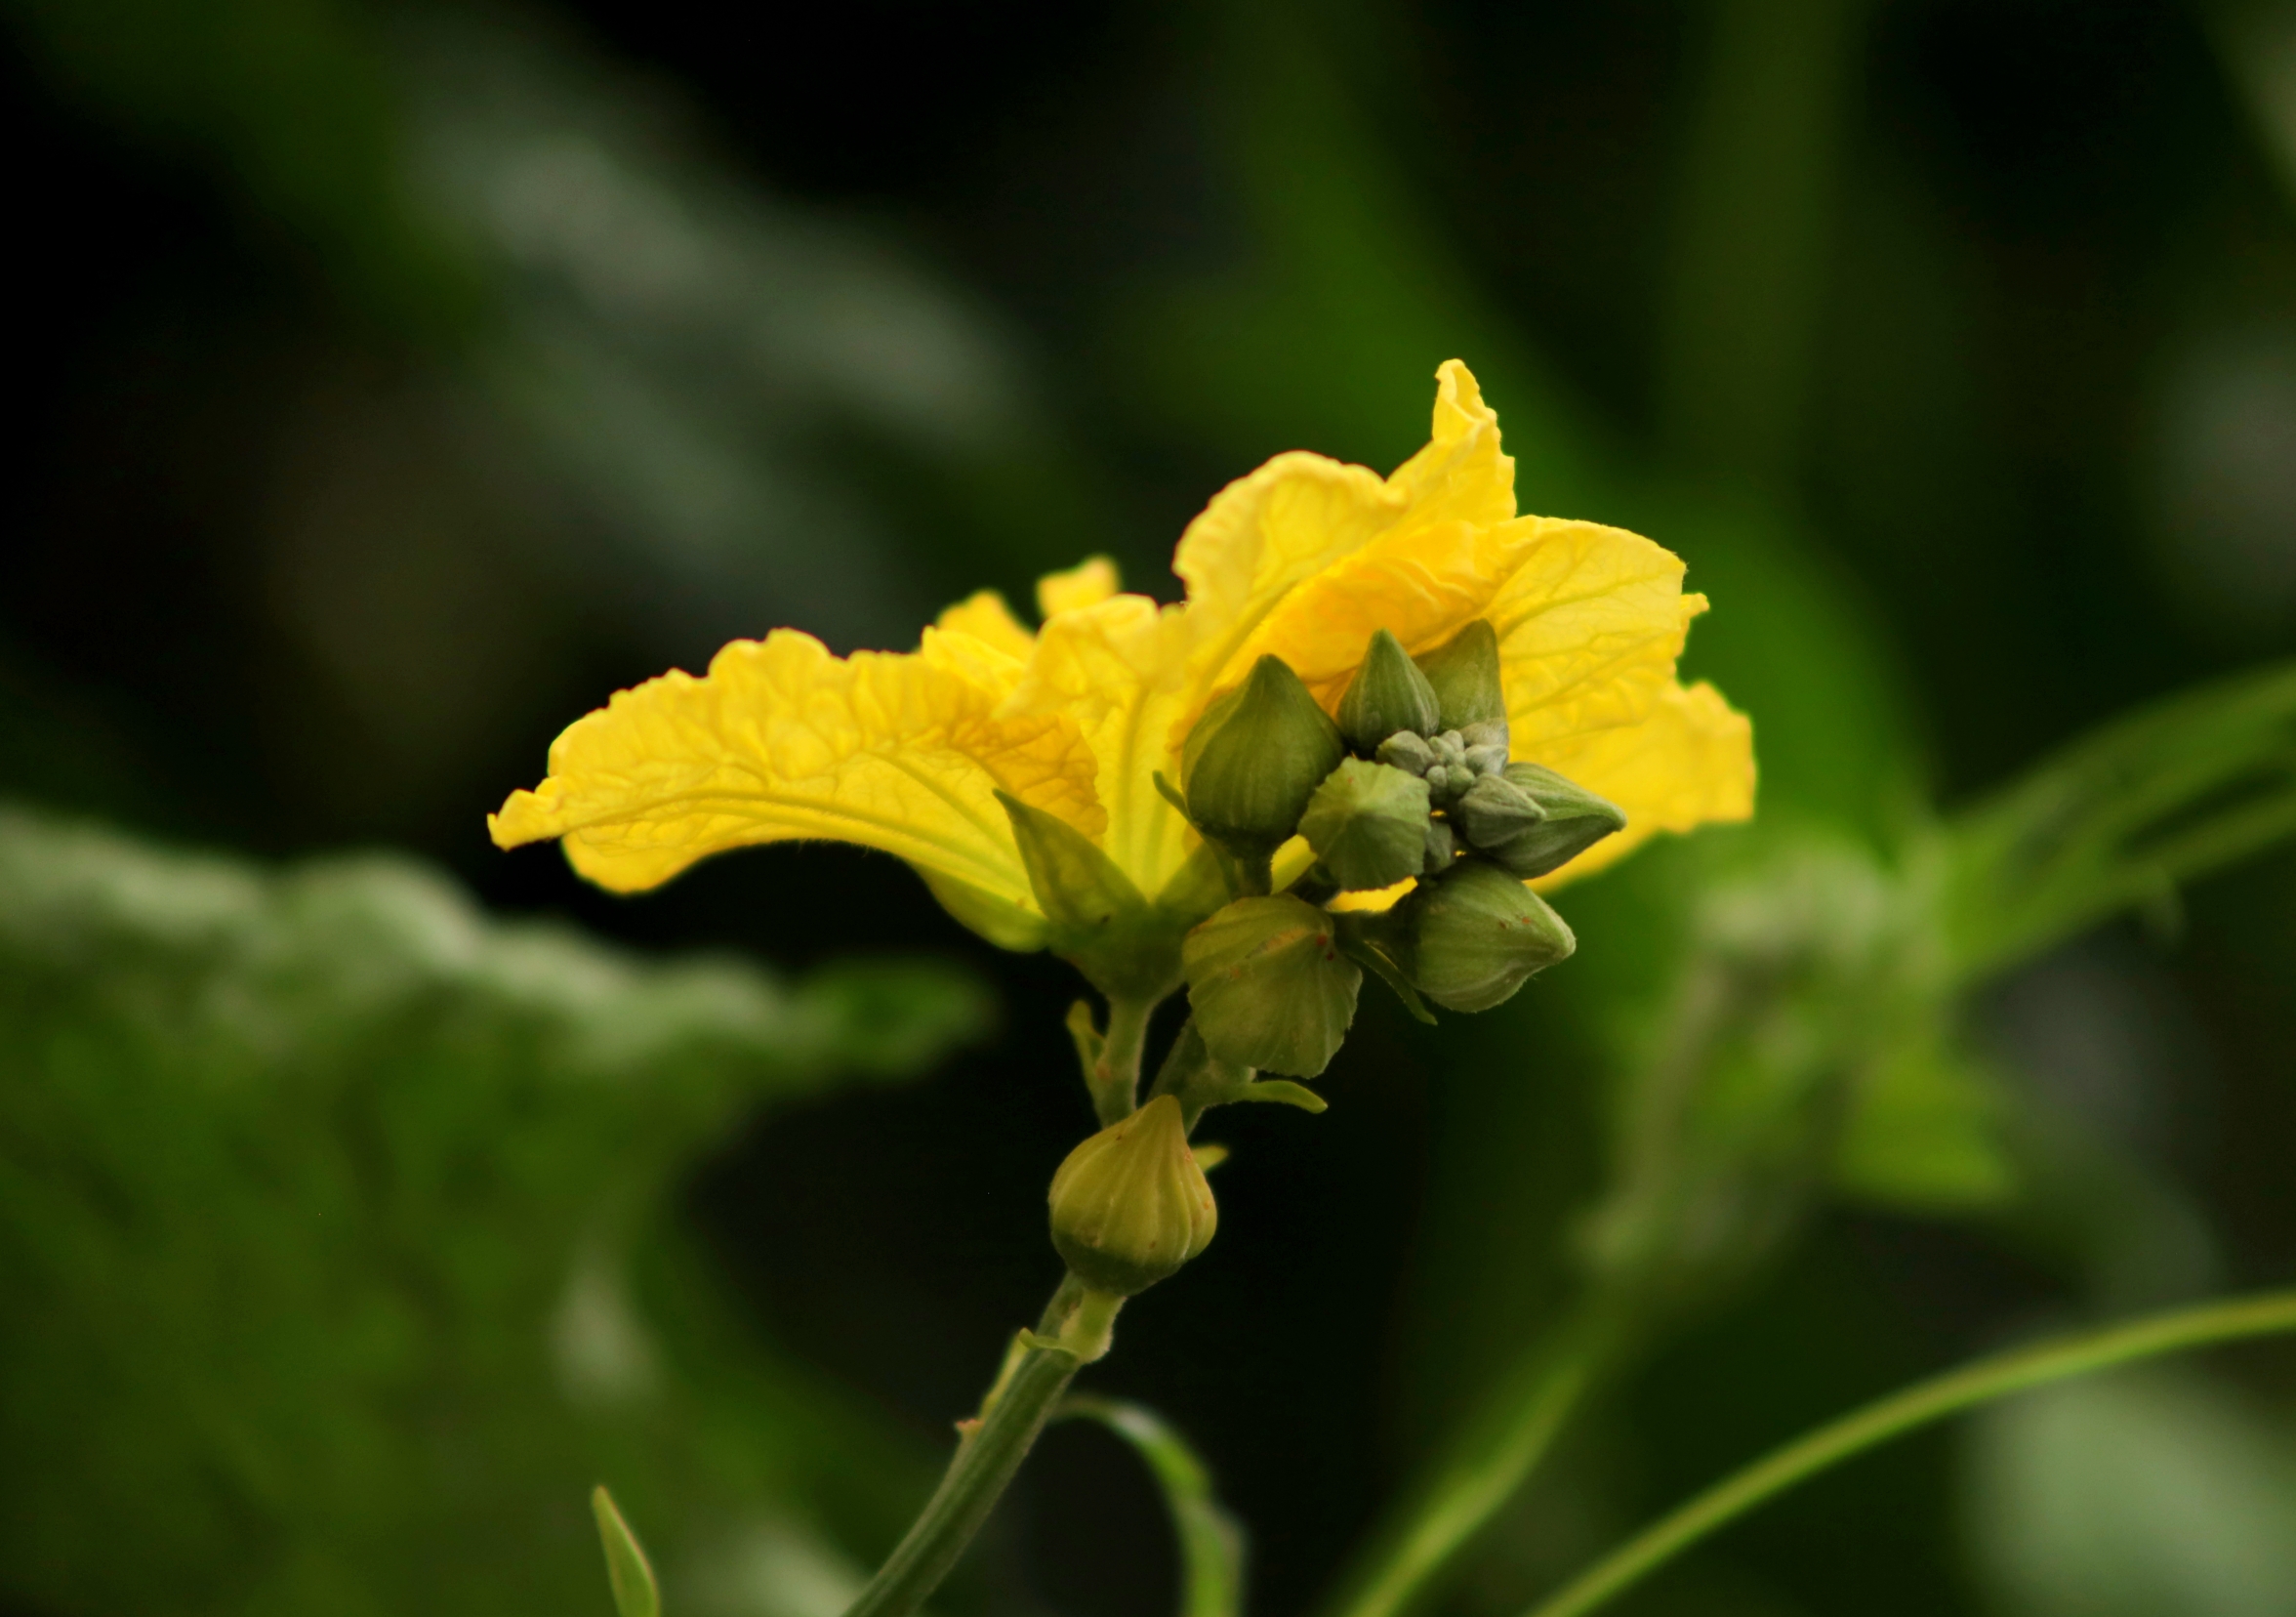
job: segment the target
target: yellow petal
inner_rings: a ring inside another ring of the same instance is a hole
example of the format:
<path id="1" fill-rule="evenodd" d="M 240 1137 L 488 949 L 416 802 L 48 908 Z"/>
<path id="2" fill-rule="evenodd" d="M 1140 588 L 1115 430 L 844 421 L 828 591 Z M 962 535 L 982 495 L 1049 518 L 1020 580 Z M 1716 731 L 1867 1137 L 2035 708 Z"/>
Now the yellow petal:
<path id="1" fill-rule="evenodd" d="M 1519 566 L 1496 594 L 1487 611 L 1498 637 L 1514 757 L 1563 767 L 1548 756 L 1554 746 L 1571 738 L 1640 723 L 1666 690 L 1675 689 L 1674 669 L 1692 618 L 1705 608 L 1704 597 L 1681 594 L 1684 563 L 1670 552 L 1634 534 L 1589 522 L 1544 519 Z"/>
<path id="2" fill-rule="evenodd" d="M 1113 560 L 1103 555 L 1088 559 L 1074 568 L 1046 575 L 1037 583 L 1037 601 L 1041 618 L 1048 619 L 1060 612 L 1085 608 L 1099 603 L 1118 593 L 1121 583 L 1119 571 Z"/>
<path id="3" fill-rule="evenodd" d="M 1455 520 L 1489 526 L 1516 516 L 1512 459 L 1501 452 L 1497 415 L 1483 401 L 1476 379 L 1461 360 L 1452 359 L 1440 365 L 1430 442 L 1393 475 L 1389 485 L 1403 496 L 1414 526 Z"/>
<path id="4" fill-rule="evenodd" d="M 1190 719 L 1219 690 L 1241 679 L 1254 657 L 1246 653 L 1268 619 L 1297 587 L 1339 562 L 1395 524 L 1404 502 L 1371 470 L 1297 451 L 1279 456 L 1220 491 L 1185 531 L 1175 553 L 1173 569 L 1186 586 L 1194 693 Z"/>
<path id="5" fill-rule="evenodd" d="M 1033 648 L 1034 635 L 1017 621 L 1000 592 L 983 589 L 961 602 L 944 609 L 935 626 L 946 632 L 966 634 L 1014 658 L 1025 661 Z"/>
<path id="6" fill-rule="evenodd" d="M 821 837 L 878 848 L 1005 902 L 1034 909 L 1034 898 L 996 791 L 1000 787 L 1094 834 L 1104 819 L 1092 795 L 1093 763 L 1074 725 L 1057 715 L 1004 720 L 995 714 L 1001 695 L 964 673 L 968 637 L 928 631 L 922 651 L 834 657 L 812 637 L 787 630 L 723 647 L 703 680 L 676 671 L 615 695 L 608 706 L 571 725 L 552 746 L 550 777 L 535 792 L 514 792 L 489 826 L 500 847 L 561 836 L 576 870 L 615 891 L 655 887 L 711 852 L 779 840 Z"/>
<path id="7" fill-rule="evenodd" d="M 1536 760 L 1618 805 L 1629 816 L 1626 828 L 1532 885 L 1541 892 L 1605 867 L 1660 832 L 1684 832 L 1705 823 L 1744 820 L 1753 812 L 1756 774 L 1749 720 L 1731 709 L 1713 685 L 1702 683 L 1687 688 L 1670 684 L 1661 690 L 1645 718 L 1635 725 L 1586 734 L 1540 748 Z"/>
<path id="8" fill-rule="evenodd" d="M 1046 620 L 1025 674 L 1002 712 L 1010 717 L 1062 717 L 1078 727 L 1096 764 L 1094 795 L 1106 817 L 1101 847 L 1144 893 L 1159 893 L 1186 857 L 1192 836 L 1184 821 L 1155 788 L 1152 776 L 1160 770 L 1177 784 L 1177 764 L 1169 739 L 1185 694 L 1192 628 L 1184 607 L 1165 606 L 1139 595 L 1117 595 L 1088 606 L 1060 612 Z"/>
<path id="9" fill-rule="evenodd" d="M 1497 423 L 1464 365 L 1454 359 L 1441 367 L 1430 443 L 1390 477 L 1302 453 L 1283 455 L 1222 492 L 1183 536 L 1173 568 L 1185 582 L 1199 641 L 1185 724 L 1267 652 L 1283 657 L 1328 704 L 1334 704 L 1374 628 L 1390 628 L 1414 651 L 1435 644 L 1478 615 L 1529 537 L 1513 529 L 1512 461 L 1500 451 Z"/>

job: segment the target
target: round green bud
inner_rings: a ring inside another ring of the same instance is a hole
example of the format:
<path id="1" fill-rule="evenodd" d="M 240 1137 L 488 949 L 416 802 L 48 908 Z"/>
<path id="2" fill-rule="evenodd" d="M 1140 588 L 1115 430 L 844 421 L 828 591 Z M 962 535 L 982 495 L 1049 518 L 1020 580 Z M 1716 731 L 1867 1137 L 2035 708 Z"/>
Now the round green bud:
<path id="1" fill-rule="evenodd" d="M 1564 920 L 1517 879 L 1484 858 L 1459 859 L 1444 874 L 1421 883 L 1390 911 L 1386 934 L 1397 942 L 1408 981 L 1428 999 L 1461 1013 L 1488 1010 L 1509 999 L 1534 974 L 1568 957 L 1575 950 L 1576 938 Z"/>
<path id="2" fill-rule="evenodd" d="M 1510 875 L 1526 880 L 1551 872 L 1627 823 L 1626 815 L 1617 806 L 1589 792 L 1552 770 L 1531 763 L 1508 764 L 1502 774 L 1505 781 L 1537 800 L 1545 816 L 1522 834 L 1486 850 Z"/>
<path id="3" fill-rule="evenodd" d="M 1204 835 L 1244 855 L 1263 857 L 1291 837 L 1316 787 L 1346 755 L 1339 732 L 1292 669 L 1277 656 L 1259 658 L 1243 684 L 1212 703 L 1191 731 L 1182 749 L 1182 785 L 1189 817 Z"/>
<path id="4" fill-rule="evenodd" d="M 1317 789 L 1299 822 L 1299 832 L 1315 850 L 1326 871 L 1342 890 L 1363 891 L 1388 887 L 1420 872 L 1431 805 L 1426 781 L 1387 765 L 1348 758 Z"/>
<path id="5" fill-rule="evenodd" d="M 1396 733 L 1407 731 L 1424 735 L 1438 729 L 1439 705 L 1433 687 L 1391 632 L 1381 629 L 1373 634 L 1364 659 L 1338 704 L 1338 726 L 1350 749 L 1360 757 L 1374 757 L 1381 743 Z"/>
<path id="6" fill-rule="evenodd" d="M 1192 931 L 1182 944 L 1182 964 L 1195 1024 L 1211 1055 L 1225 1061 L 1298 1078 L 1320 1075 L 1343 1040 L 1354 1013 L 1362 972 L 1338 951 L 1332 915 L 1293 896 L 1278 895 L 1237 899 Z"/>
<path id="7" fill-rule="evenodd" d="M 1462 731 L 1471 726 L 1498 725 L 1502 746 L 1506 712 L 1500 675 L 1500 656 L 1495 628 L 1486 620 L 1478 619 L 1441 645 L 1415 658 L 1438 701 L 1440 729 Z"/>
<path id="8" fill-rule="evenodd" d="M 1480 774 L 1449 810 L 1451 820 L 1470 845 L 1480 850 L 1498 849 L 1523 835 L 1543 821 L 1547 812 L 1531 794 L 1498 774 Z"/>
<path id="9" fill-rule="evenodd" d="M 1130 1296 L 1170 1275 L 1209 1245 L 1217 1227 L 1216 1205 L 1201 1165 L 1189 1145 L 1180 1101 L 1168 1095 L 1155 1098 L 1137 1111 L 1080 1143 L 1057 1169 L 1049 1192 L 1051 1240 L 1072 1272 L 1089 1288 L 1116 1296 Z"/>

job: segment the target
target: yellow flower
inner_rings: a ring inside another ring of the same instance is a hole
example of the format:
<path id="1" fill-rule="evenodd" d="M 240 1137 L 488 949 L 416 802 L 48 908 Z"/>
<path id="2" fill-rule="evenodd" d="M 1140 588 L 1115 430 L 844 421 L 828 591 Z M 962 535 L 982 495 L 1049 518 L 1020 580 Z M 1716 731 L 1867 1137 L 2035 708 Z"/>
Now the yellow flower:
<path id="1" fill-rule="evenodd" d="M 1039 583 L 1042 627 L 1033 633 L 990 591 L 945 610 L 915 652 L 834 655 L 793 629 L 724 646 L 702 679 L 676 671 L 617 695 L 557 737 L 542 786 L 512 794 L 489 825 L 502 848 L 556 837 L 579 873 L 617 892 L 651 889 L 712 852 L 785 839 L 836 839 L 884 850 L 910 862 L 960 919 L 1011 947 L 1042 941 L 1042 914 L 999 791 L 1059 818 L 1100 847 L 1147 898 L 1164 891 L 1198 841 L 1153 778 L 1176 779 L 1179 748 L 1193 721 L 1263 654 L 1276 653 L 1333 710 L 1374 629 L 1389 629 L 1415 654 L 1487 617 L 1499 638 L 1513 757 L 1545 765 L 1623 808 L 1629 827 L 1536 884 L 1546 889 L 1614 860 L 1650 835 L 1750 814 L 1754 780 L 1749 725 L 1708 684 L 1682 686 L 1673 672 L 1691 620 L 1707 602 L 1681 591 L 1682 560 L 1646 538 L 1587 521 L 1516 516 L 1511 464 L 1471 373 L 1456 359 L 1440 368 L 1431 442 L 1389 477 L 1305 452 L 1285 453 L 1221 491 L 1182 535 L 1173 562 L 1187 599 L 1170 606 L 1121 590 L 1114 565 L 1099 558 Z"/>

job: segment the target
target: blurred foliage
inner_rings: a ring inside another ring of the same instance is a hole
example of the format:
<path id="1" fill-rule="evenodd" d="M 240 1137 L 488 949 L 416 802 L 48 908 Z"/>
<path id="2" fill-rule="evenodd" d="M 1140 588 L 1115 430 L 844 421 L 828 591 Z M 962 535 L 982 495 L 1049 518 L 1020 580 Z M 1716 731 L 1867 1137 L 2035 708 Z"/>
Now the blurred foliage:
<path id="1" fill-rule="evenodd" d="M 226 858 L 156 852 L 113 835 L 12 809 L 0 817 L 1 1274 L 13 1303 L 0 1353 L 0 1432 L 10 1454 L 5 1558 L 10 1592 L 62 1608 L 206 1612 L 581 1609 L 596 1604 L 596 1563 L 581 1505 L 599 1473 L 650 1523 L 688 1612 L 800 1609 L 730 1562 L 762 1542 L 836 1566 L 823 1526 L 882 1530 L 915 1473 L 909 1451 L 814 1374 L 759 1353 L 683 1286 L 662 1312 L 639 1299 L 687 1260 L 662 1217 L 674 1177 L 758 1105 L 786 1105 L 837 1084 L 908 1077 L 985 1025 L 981 991 L 947 969 L 879 965 L 824 971 L 792 987 L 733 962 L 640 965 L 553 927 L 488 924 L 439 879 L 395 858 L 338 859 L 273 875 Z"/>

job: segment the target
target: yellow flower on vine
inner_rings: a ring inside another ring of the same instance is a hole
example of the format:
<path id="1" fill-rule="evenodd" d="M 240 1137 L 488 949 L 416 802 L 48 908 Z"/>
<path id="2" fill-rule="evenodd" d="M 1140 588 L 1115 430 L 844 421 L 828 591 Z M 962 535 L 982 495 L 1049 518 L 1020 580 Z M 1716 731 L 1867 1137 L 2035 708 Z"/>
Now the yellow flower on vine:
<path id="1" fill-rule="evenodd" d="M 1482 620 L 1496 635 L 1510 760 L 1541 766 L 1622 809 L 1626 826 L 1538 881 L 1542 890 L 1603 866 L 1652 835 L 1749 815 L 1755 783 L 1749 726 L 1709 684 L 1680 684 L 1674 666 L 1703 597 L 1682 593 L 1683 561 L 1650 540 L 1596 522 L 1516 515 L 1511 461 L 1471 373 L 1456 359 L 1441 366 L 1430 442 L 1389 477 L 1306 452 L 1285 453 L 1219 492 L 1182 535 L 1172 563 L 1186 598 L 1173 605 L 1121 591 L 1115 566 L 1099 558 L 1039 583 L 1034 632 L 988 591 L 945 610 L 914 652 L 833 655 L 814 638 L 791 629 L 725 645 L 701 679 L 676 670 L 617 695 L 559 734 L 540 787 L 512 794 L 489 827 L 502 848 L 557 837 L 578 872 L 616 892 L 651 889 L 712 853 L 773 841 L 827 838 L 881 849 L 912 864 L 959 918 L 1008 947 L 1043 942 L 1044 909 L 1004 797 L 1073 828 L 1150 900 L 1179 878 L 1202 839 L 1168 794 L 1195 721 L 1271 654 L 1290 667 L 1327 712 L 1335 712 L 1378 630 L 1415 657 Z M 1345 902 L 1377 905 L 1393 894 L 1354 893 Z"/>

